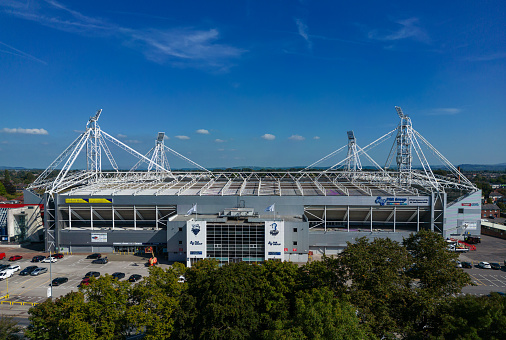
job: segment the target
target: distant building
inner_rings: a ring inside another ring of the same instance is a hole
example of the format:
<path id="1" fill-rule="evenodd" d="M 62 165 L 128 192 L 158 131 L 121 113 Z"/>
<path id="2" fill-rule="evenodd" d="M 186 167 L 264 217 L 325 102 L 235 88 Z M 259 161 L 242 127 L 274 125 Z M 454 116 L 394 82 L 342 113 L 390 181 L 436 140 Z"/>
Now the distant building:
<path id="1" fill-rule="evenodd" d="M 491 194 L 490 192 L 489 198 L 491 198 L 494 203 L 495 203 L 502 199 L 503 197 L 503 195 L 497 192 L 492 192 Z"/>
<path id="2" fill-rule="evenodd" d="M 484 218 L 498 218 L 500 215 L 500 208 L 495 204 L 485 204 L 483 205 L 482 206 L 481 213 L 481 217 Z"/>

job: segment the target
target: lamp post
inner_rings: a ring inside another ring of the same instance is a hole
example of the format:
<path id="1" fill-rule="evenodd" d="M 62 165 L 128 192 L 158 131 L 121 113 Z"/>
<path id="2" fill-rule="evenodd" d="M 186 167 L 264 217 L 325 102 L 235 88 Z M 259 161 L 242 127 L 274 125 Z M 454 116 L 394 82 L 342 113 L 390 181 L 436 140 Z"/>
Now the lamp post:
<path id="1" fill-rule="evenodd" d="M 53 292 L 52 287 L 53 289 L 52 282 L 52 262 L 51 251 L 51 247 L 49 250 L 50 259 L 49 257 L 50 269 L 50 298 L 52 301 Z"/>

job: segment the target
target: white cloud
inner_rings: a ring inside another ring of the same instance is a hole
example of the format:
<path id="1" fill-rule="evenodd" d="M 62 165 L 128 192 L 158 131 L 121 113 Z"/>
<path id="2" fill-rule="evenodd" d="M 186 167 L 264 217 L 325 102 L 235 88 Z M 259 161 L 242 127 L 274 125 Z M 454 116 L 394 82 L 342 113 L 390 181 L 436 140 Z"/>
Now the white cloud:
<path id="1" fill-rule="evenodd" d="M 495 60 L 502 59 L 506 58 L 506 52 L 501 52 L 497 53 L 494 53 L 485 55 L 470 57 L 465 58 L 465 60 L 472 61 L 490 61 Z"/>
<path id="2" fill-rule="evenodd" d="M 130 144 L 138 144 L 142 143 L 141 141 L 137 140 L 125 140 L 125 143 Z"/>
<path id="3" fill-rule="evenodd" d="M 177 136 L 174 137 L 181 140 L 189 140 L 190 138 L 190 137 L 183 135 L 179 135 Z"/>
<path id="4" fill-rule="evenodd" d="M 73 132 L 81 134 L 85 132 L 86 131 L 78 130 L 73 130 Z"/>
<path id="5" fill-rule="evenodd" d="M 118 39 L 125 45 L 138 50 L 149 60 L 159 63 L 169 62 L 175 66 L 225 70 L 231 65 L 230 60 L 239 57 L 246 51 L 229 45 L 217 43 L 220 36 L 218 29 L 214 28 L 203 30 L 188 27 L 184 28 L 171 28 L 163 30 L 151 28 L 143 29 L 121 26 L 101 18 L 87 16 L 53 0 L 42 2 L 28 3 L 21 6 L 17 3 L 0 1 L 0 6 L 4 7 L 4 12 L 10 15 L 40 24 L 58 30 L 76 34 L 109 38 L 113 37 Z M 14 51 L 22 56 L 31 57 L 27 53 Z"/>
<path id="6" fill-rule="evenodd" d="M 195 131 L 197 132 L 195 133 L 202 134 L 209 134 L 209 131 L 205 129 L 199 129 Z"/>
<path id="7" fill-rule="evenodd" d="M 120 138 L 126 138 L 127 136 L 128 135 L 121 134 L 117 134 L 117 136 L 115 137 Z"/>
<path id="8" fill-rule="evenodd" d="M 225 149 L 223 148 L 219 148 L 221 149 L 216 149 L 221 152 L 225 151 Z"/>
<path id="9" fill-rule="evenodd" d="M 396 21 L 396 23 L 402 26 L 396 31 L 385 32 L 379 33 L 378 30 L 373 30 L 368 33 L 368 36 L 370 39 L 386 41 L 395 41 L 405 39 L 411 39 L 419 41 L 425 43 L 429 44 L 431 40 L 427 33 L 423 29 L 418 26 L 419 18 L 410 18 L 408 19 Z"/>
<path id="10" fill-rule="evenodd" d="M 305 137 L 298 135 L 292 135 L 292 136 L 288 138 L 288 139 L 296 141 L 301 141 L 305 140 Z"/>
<path id="11" fill-rule="evenodd" d="M 321 138 L 318 136 L 314 136 L 313 138 L 314 140 L 318 140 Z"/>
<path id="12" fill-rule="evenodd" d="M 169 136 L 165 135 L 164 136 L 164 140 L 168 140 L 171 138 Z"/>
<path id="13" fill-rule="evenodd" d="M 34 129 L 14 128 L 3 128 L 0 132 L 9 133 L 29 134 L 38 135 L 48 135 L 48 131 L 44 129 L 40 129 L 34 128 Z"/>
<path id="14" fill-rule="evenodd" d="M 436 108 L 429 111 L 428 115 L 454 115 L 459 114 L 462 110 L 458 108 Z"/>
<path id="15" fill-rule="evenodd" d="M 225 140 L 219 139 L 215 139 L 216 144 L 217 143 L 221 143 L 225 142 Z"/>
<path id="16" fill-rule="evenodd" d="M 0 144 L 9 144 L 9 142 L 7 141 L 4 141 L 0 142 Z"/>
<path id="17" fill-rule="evenodd" d="M 313 48 L 312 47 L 312 43 L 310 40 L 307 31 L 308 33 L 308 28 L 306 24 L 300 19 L 299 18 L 295 18 L 295 22 L 297 26 L 299 35 L 304 38 L 304 40 L 307 42 L 308 48 L 309 49 Z"/>
<path id="18" fill-rule="evenodd" d="M 47 65 L 47 62 L 37 58 L 34 56 L 15 48 L 5 43 L 0 41 L 0 45 L 2 45 L 8 49 L 9 50 L 0 50 L 1 53 L 9 54 L 23 58 L 31 60 Z"/>
<path id="19" fill-rule="evenodd" d="M 276 137 L 274 135 L 266 133 L 267 134 L 265 134 L 260 137 L 266 140 L 274 140 Z"/>

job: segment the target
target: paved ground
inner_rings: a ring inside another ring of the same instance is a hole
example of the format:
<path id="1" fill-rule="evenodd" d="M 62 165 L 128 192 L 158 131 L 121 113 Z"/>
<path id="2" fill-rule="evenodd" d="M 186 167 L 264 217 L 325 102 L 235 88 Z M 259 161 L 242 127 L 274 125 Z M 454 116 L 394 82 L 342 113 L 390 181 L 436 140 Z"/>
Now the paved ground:
<path id="1" fill-rule="evenodd" d="M 22 255 L 24 259 L 11 263 L 19 265 L 22 269 L 32 265 L 48 268 L 48 272 L 37 276 L 20 276 L 18 271 L 10 278 L 0 282 L 0 297 L 9 294 L 8 298 L 0 299 L 0 314 L 12 315 L 17 318 L 26 318 L 28 309 L 35 303 L 39 303 L 47 299 L 50 280 L 59 277 L 67 277 L 69 282 L 52 288 L 52 297 L 58 297 L 77 290 L 78 286 L 85 274 L 89 271 L 98 271 L 102 275 L 117 272 L 124 272 L 126 280 L 132 274 L 148 275 L 148 267 L 144 266 L 147 261 L 145 256 L 110 254 L 102 254 L 108 257 L 110 263 L 104 264 L 91 264 L 92 260 L 86 259 L 87 254 L 78 254 L 66 255 L 55 263 L 31 263 L 32 256 L 49 254 L 35 250 L 20 248 L 9 249 L 2 247 L 0 252 L 6 252 L 6 258 L 0 261 L 1 264 L 11 264 L 7 259 L 13 255 Z M 159 265 L 163 268 L 169 267 L 165 262 Z"/>

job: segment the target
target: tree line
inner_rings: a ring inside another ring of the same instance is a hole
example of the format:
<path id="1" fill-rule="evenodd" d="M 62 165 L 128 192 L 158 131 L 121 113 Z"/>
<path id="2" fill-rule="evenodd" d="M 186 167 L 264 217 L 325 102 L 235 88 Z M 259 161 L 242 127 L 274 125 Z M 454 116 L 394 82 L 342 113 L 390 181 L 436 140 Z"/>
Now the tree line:
<path id="1" fill-rule="evenodd" d="M 457 254 L 446 251 L 446 243 L 439 234 L 423 230 L 400 243 L 389 239 L 359 239 L 336 257 L 323 257 L 323 261 L 314 261 L 300 267 L 290 262 L 267 261 L 261 264 L 238 263 L 220 266 L 216 260 L 203 260 L 188 269 L 177 263 L 168 269 L 150 268 L 150 274 L 137 284 L 115 280 L 109 275 L 92 280 L 91 284 L 52 301 L 48 300 L 30 309 L 30 325 L 24 333 L 28 339 L 129 339 L 137 334 L 145 339 L 465 339 L 506 339 L 506 299 L 497 294 L 481 297 L 460 294 L 463 287 L 472 283 L 469 275 L 455 265 Z M 179 283 L 181 275 L 185 277 L 185 283 Z"/>

